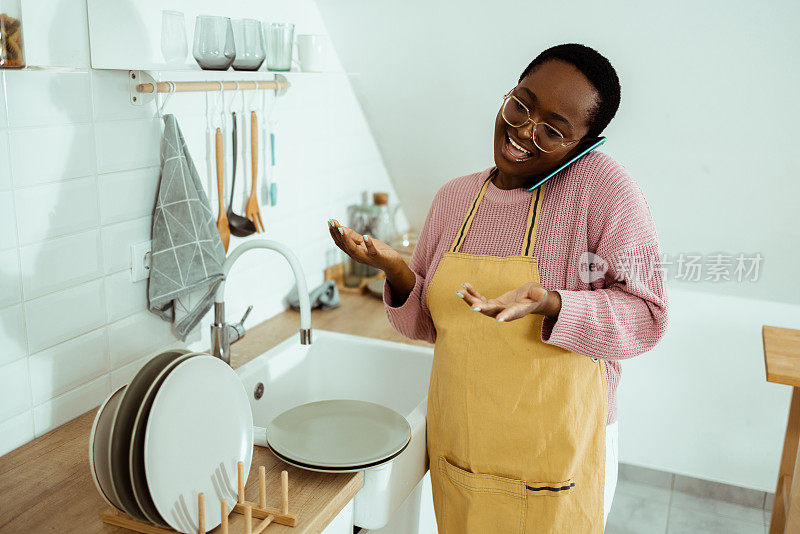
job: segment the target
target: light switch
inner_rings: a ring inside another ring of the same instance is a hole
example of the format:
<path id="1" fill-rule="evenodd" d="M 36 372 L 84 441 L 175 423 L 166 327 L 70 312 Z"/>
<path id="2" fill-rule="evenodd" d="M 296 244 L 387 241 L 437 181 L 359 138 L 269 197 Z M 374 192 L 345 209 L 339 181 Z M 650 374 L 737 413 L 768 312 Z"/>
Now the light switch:
<path id="1" fill-rule="evenodd" d="M 143 280 L 149 277 L 151 264 L 151 241 L 147 241 L 132 245 L 131 246 L 131 277 L 133 282 Z"/>

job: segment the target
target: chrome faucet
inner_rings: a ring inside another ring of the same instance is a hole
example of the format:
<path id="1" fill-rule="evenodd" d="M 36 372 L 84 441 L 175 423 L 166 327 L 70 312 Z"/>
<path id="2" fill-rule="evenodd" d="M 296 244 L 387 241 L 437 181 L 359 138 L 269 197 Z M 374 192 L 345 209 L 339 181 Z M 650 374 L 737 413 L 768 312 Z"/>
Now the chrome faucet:
<path id="1" fill-rule="evenodd" d="M 211 326 L 212 355 L 220 358 L 230 365 L 230 346 L 244 337 L 246 331 L 243 324 L 252 309 L 250 305 L 239 323 L 231 324 L 225 322 L 225 314 L 224 291 L 227 276 L 232 266 L 243 253 L 254 248 L 273 250 L 283 255 L 289 263 L 294 275 L 297 285 L 300 309 L 300 344 L 311 344 L 310 303 L 305 276 L 301 265 L 295 254 L 286 246 L 276 241 L 261 239 L 245 242 L 232 251 L 223 264 L 223 273 L 225 277 L 217 289 L 214 306 L 215 314 L 214 322 Z"/>

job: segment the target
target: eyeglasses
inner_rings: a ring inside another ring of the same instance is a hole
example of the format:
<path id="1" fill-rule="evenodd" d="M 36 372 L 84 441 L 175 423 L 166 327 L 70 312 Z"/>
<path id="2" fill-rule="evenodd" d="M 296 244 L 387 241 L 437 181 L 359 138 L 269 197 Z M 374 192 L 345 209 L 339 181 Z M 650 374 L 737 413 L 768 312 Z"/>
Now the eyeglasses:
<path id="1" fill-rule="evenodd" d="M 552 152 L 562 147 L 567 147 L 579 141 L 575 140 L 565 143 L 563 134 L 558 129 L 547 123 L 534 121 L 528 108 L 522 101 L 512 94 L 513 89 L 503 96 L 503 102 L 501 110 L 501 114 L 506 123 L 515 128 L 521 128 L 529 123 L 533 123 L 532 140 L 535 145 L 543 152 L 548 153 Z"/>

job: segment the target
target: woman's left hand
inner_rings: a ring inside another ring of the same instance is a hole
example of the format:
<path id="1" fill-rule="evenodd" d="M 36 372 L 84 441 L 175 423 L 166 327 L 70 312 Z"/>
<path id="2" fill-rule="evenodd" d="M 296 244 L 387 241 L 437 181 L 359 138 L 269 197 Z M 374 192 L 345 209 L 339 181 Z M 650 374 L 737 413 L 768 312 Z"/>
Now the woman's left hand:
<path id="1" fill-rule="evenodd" d="M 482 295 L 469 283 L 464 283 L 457 293 L 470 308 L 483 314 L 495 318 L 501 322 L 506 322 L 521 318 L 529 314 L 538 314 L 553 318 L 557 318 L 561 308 L 561 297 L 556 291 L 548 291 L 539 283 L 529 283 L 508 292 L 496 298 L 488 299 Z"/>

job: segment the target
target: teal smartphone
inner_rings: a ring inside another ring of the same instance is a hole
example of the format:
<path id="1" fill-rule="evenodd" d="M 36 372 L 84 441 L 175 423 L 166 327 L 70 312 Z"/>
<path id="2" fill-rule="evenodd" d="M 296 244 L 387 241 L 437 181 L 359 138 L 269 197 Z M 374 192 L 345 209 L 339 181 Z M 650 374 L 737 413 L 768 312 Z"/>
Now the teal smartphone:
<path id="1" fill-rule="evenodd" d="M 528 188 L 528 191 L 532 191 L 554 176 L 554 175 L 563 170 L 576 161 L 601 145 L 606 141 L 606 137 L 599 137 L 594 140 L 589 142 L 586 148 L 582 150 L 576 155 L 555 169 L 546 176 L 538 181 L 536 184 Z"/>

